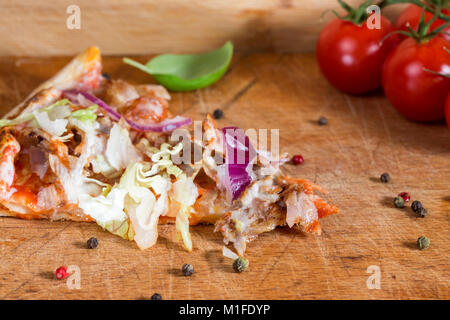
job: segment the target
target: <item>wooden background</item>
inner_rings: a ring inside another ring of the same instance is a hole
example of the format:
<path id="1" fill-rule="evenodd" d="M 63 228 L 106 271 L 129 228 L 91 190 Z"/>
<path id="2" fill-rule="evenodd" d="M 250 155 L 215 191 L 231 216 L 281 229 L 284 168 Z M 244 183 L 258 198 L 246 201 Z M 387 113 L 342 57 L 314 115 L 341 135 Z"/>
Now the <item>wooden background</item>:
<path id="1" fill-rule="evenodd" d="M 42 0 L 0 0 L 1 21 L 0 26 L 0 56 L 41 56 L 72 55 L 84 48 L 95 44 L 101 47 L 104 54 L 146 54 L 176 52 L 195 52 L 208 50 L 219 47 L 227 40 L 231 40 L 235 43 L 237 50 L 246 52 L 268 50 L 279 52 L 305 52 L 313 50 L 319 31 L 334 16 L 330 12 L 321 20 L 320 15 L 327 9 L 339 9 L 336 0 L 183 0 L 58 0 L 54 1 Z M 73 4 L 79 5 L 81 12 L 81 28 L 77 30 L 69 30 L 65 24 L 69 15 L 66 11 L 67 7 Z M 387 16 L 394 17 L 402 6 L 395 6 L 386 10 Z M 347 0 L 351 4 L 359 4 L 364 0 Z"/>
<path id="2" fill-rule="evenodd" d="M 328 199 L 341 208 L 341 213 L 323 220 L 323 236 L 304 235 L 297 229 L 281 228 L 261 236 L 248 246 L 247 257 L 251 263 L 249 271 L 239 275 L 232 271 L 231 261 L 221 255 L 222 242 L 220 234 L 213 233 L 213 226 L 199 226 L 192 228 L 194 250 L 190 255 L 174 237 L 174 226 L 162 226 L 160 238 L 154 248 L 141 252 L 135 244 L 103 231 L 95 224 L 64 222 L 28 221 L 0 218 L 0 299 L 145 299 L 157 291 L 166 299 L 449 299 L 450 271 L 449 265 L 450 161 L 450 132 L 443 123 L 425 124 L 412 123 L 402 118 L 379 92 L 362 98 L 341 94 L 330 86 L 320 74 L 313 54 L 283 54 L 259 53 L 235 55 L 230 69 L 221 81 L 209 88 L 194 92 L 173 94 L 172 111 L 198 119 L 217 108 L 223 108 L 225 115 L 218 125 L 236 125 L 245 128 L 279 128 L 281 149 L 293 154 L 300 153 L 306 158 L 303 166 L 286 166 L 290 174 L 311 179 L 329 190 Z M 2 114 L 20 101 L 36 86 L 52 75 L 67 62 L 68 58 L 0 58 L 0 104 Z M 141 83 L 152 82 L 151 77 L 122 63 L 120 58 L 106 58 L 104 70 L 114 76 Z M 401 191 L 408 191 L 414 199 L 420 199 L 430 214 L 426 219 L 416 218 L 409 208 L 395 209 L 391 200 Z M 54 270 L 61 265 L 78 265 L 81 270 L 81 290 L 68 290 L 65 282 L 54 279 Z M 366 271 L 371 264 L 381 268 L 381 289 L 367 289 L 366 282 L 369 275 Z M 415 242 L 421 234 L 431 238 L 431 247 L 425 251 L 418 251 Z M 194 264 L 195 274 L 189 278 L 181 276 L 181 266 L 185 263 Z M 99 239 L 100 247 L 92 251 L 85 248 L 85 241 L 93 235 Z M 387 170 L 393 179 L 389 184 L 380 184 L 379 175 Z M 322 127 L 315 122 L 322 114 L 329 119 L 329 125 Z"/>

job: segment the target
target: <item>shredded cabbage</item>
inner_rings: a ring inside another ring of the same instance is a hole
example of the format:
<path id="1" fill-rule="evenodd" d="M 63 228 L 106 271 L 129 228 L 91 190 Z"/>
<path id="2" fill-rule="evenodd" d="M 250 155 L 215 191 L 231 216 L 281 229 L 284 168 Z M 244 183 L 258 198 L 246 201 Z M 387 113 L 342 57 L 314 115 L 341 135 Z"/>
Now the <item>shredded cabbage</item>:
<path id="1" fill-rule="evenodd" d="M 135 234 L 135 240 L 140 249 L 149 248 L 155 244 L 158 236 L 158 232 L 157 228 L 159 217 L 166 214 L 168 209 L 168 205 L 167 192 L 171 182 L 167 179 L 154 179 L 146 183 L 140 182 L 138 178 L 143 165 L 140 162 L 129 166 L 120 181 L 119 186 L 127 190 L 129 194 L 125 200 L 127 212 L 130 218 Z M 154 192 L 159 197 L 156 199 Z M 149 188 L 153 188 L 153 193 Z M 162 192 L 158 194 L 156 190 Z"/>
<path id="2" fill-rule="evenodd" d="M 100 173 L 104 176 L 108 178 L 113 178 L 117 177 L 120 173 L 121 172 L 116 171 L 116 169 L 110 165 L 103 155 L 99 154 L 95 159 L 91 160 L 92 168 L 95 173 Z"/>
<path id="3" fill-rule="evenodd" d="M 223 246 L 222 251 L 223 256 L 227 257 L 228 258 L 235 260 L 239 258 L 239 256 L 235 253 L 229 249 L 225 246 Z"/>
<path id="4" fill-rule="evenodd" d="M 0 128 L 6 126 L 10 126 L 27 122 L 34 119 L 34 114 L 35 113 L 31 112 L 29 113 L 23 114 L 15 118 L 10 120 L 8 119 L 0 119 Z M 48 112 L 58 107 L 67 105 L 72 103 L 67 99 L 62 99 L 58 101 L 50 105 L 51 106 L 44 107 L 38 110 L 40 112 Z"/>
<path id="5" fill-rule="evenodd" d="M 45 131 L 49 133 L 54 136 L 60 136 L 66 131 L 66 127 L 68 123 L 68 119 L 60 119 L 50 120 L 49 115 L 49 114 L 45 112 L 41 112 L 38 110 L 32 112 L 39 126 Z"/>
<path id="6" fill-rule="evenodd" d="M 71 113 L 71 117 L 81 121 L 94 121 L 98 118 L 96 112 L 99 106 L 95 104 L 87 108 L 77 110 Z"/>
<path id="7" fill-rule="evenodd" d="M 198 196 L 198 191 L 192 179 L 187 177 L 180 168 L 174 165 L 170 157 L 177 154 L 182 150 L 183 145 L 180 143 L 173 147 L 167 143 L 162 144 L 160 149 L 155 148 L 150 146 L 146 140 L 142 139 L 139 144 L 144 151 L 155 163 L 150 170 L 141 173 L 140 182 L 150 181 L 159 176 L 154 176 L 158 171 L 163 170 L 169 175 L 174 175 L 177 179 L 172 185 L 172 189 L 170 191 L 170 199 L 179 203 L 180 209 L 176 217 L 176 228 L 181 235 L 185 247 L 188 251 L 192 251 L 192 242 L 189 231 L 189 219 L 192 205 L 194 204 Z"/>
<path id="8" fill-rule="evenodd" d="M 189 220 L 191 209 L 191 207 L 195 202 L 198 196 L 198 190 L 191 178 L 187 178 L 185 174 L 182 174 L 173 184 L 171 192 L 171 200 L 180 203 L 180 210 L 176 217 L 176 228 L 180 233 L 182 237 L 185 248 L 189 251 L 192 251 L 192 242 L 189 231 Z"/>
<path id="9" fill-rule="evenodd" d="M 97 116 L 95 112 L 98 108 L 98 105 L 93 105 L 87 108 L 81 109 L 71 112 L 69 105 L 74 105 L 67 99 L 61 99 L 53 104 L 23 115 L 11 120 L 5 119 L 0 119 L 0 127 L 9 126 L 29 122 L 31 126 L 38 126 L 56 138 L 60 137 L 66 130 L 68 122 L 86 132 L 91 131 L 96 129 L 96 121 Z"/>
<path id="10" fill-rule="evenodd" d="M 127 167 L 131 163 L 141 161 L 142 157 L 138 153 L 132 143 L 130 139 L 128 130 L 122 127 L 118 123 L 114 123 L 114 124 L 110 132 L 110 135 L 107 144 L 105 154 L 106 159 L 111 166 L 115 169 L 119 171 Z"/>
<path id="11" fill-rule="evenodd" d="M 128 165 L 119 182 L 112 186 L 105 186 L 101 194 L 96 197 L 85 195 L 79 197 L 79 206 L 105 229 L 126 239 L 134 239 L 141 250 L 151 247 L 156 243 L 158 235 L 158 222 L 160 215 L 167 215 L 169 204 L 169 196 L 171 201 L 178 202 L 181 209 L 176 218 L 177 230 L 181 233 L 185 247 L 190 251 L 193 248 L 189 233 L 189 218 L 192 206 L 195 202 L 198 195 L 197 189 L 191 178 L 187 178 L 185 174 L 169 160 L 171 156 L 181 152 L 182 144 L 172 147 L 164 143 L 159 150 L 155 150 L 152 157 L 153 163 L 143 162 L 133 162 Z M 172 185 L 171 176 L 175 176 L 177 179 Z"/>

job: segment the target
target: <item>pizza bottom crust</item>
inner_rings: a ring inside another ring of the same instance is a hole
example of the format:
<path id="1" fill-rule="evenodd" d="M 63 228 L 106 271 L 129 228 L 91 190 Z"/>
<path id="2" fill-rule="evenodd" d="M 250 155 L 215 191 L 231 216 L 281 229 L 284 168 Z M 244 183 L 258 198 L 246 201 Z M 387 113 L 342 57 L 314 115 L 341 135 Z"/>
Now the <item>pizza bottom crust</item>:
<path id="1" fill-rule="evenodd" d="M 63 220 L 81 222 L 95 222 L 90 216 L 86 215 L 73 214 L 65 212 L 52 212 L 51 217 L 47 214 L 29 213 L 20 213 L 9 210 L 4 208 L 0 208 L 0 217 L 10 217 L 22 219 L 27 220 L 42 220 L 59 221 Z"/>
<path id="2" fill-rule="evenodd" d="M 96 222 L 89 215 L 81 214 L 76 214 L 65 212 L 52 212 L 50 217 L 48 214 L 28 213 L 25 214 L 23 213 L 14 212 L 5 208 L 0 208 L 0 217 L 8 217 L 21 219 L 28 220 L 35 220 L 64 221 L 87 222 Z M 202 219 L 194 216 L 190 220 L 190 225 L 196 225 L 201 224 L 210 225 L 214 224 L 220 218 L 219 216 Z M 158 222 L 159 225 L 171 224 L 175 224 L 176 220 L 175 217 L 161 216 Z"/>

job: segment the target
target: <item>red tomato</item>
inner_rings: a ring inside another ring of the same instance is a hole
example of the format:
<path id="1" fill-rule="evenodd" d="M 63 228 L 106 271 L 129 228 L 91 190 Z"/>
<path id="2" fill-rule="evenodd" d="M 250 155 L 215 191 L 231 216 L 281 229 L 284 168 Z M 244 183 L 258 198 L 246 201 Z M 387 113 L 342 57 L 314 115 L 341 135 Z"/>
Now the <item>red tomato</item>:
<path id="1" fill-rule="evenodd" d="M 441 73 L 447 73 L 450 69 L 450 61 L 448 53 L 444 49 L 444 47 L 450 47 L 450 42 L 441 37 L 436 37 L 424 43 L 419 43 L 412 38 L 408 38 L 401 42 L 398 47 L 393 50 L 386 60 L 383 69 L 383 85 L 385 93 L 387 97 L 395 108 L 407 118 L 416 121 L 432 121 L 444 118 L 444 106 L 446 98 L 450 91 L 450 79 L 440 75 L 426 71 L 426 69 Z"/>
<path id="2" fill-rule="evenodd" d="M 381 86 L 381 76 L 383 63 L 388 54 L 398 44 L 398 35 L 393 35 L 388 38 L 380 46 L 380 41 L 387 35 L 395 30 L 391 23 L 385 17 L 381 16 L 381 29 L 369 29 L 365 22 L 360 26 L 354 24 L 337 18 L 328 23 L 320 33 L 316 49 L 316 53 L 319 65 L 322 72 L 329 82 L 337 88 L 347 93 L 356 94 L 366 93 L 378 88 Z"/>
<path id="3" fill-rule="evenodd" d="M 450 93 L 447 97 L 447 99 L 445 107 L 445 113 L 447 125 L 450 130 Z"/>
<path id="4" fill-rule="evenodd" d="M 407 24 L 409 21 L 410 26 L 413 30 L 417 30 L 422 13 L 422 9 L 418 6 L 414 5 L 409 5 L 400 15 L 397 19 L 395 23 L 395 27 L 401 30 L 408 31 Z M 446 22 L 438 18 L 430 27 L 430 31 L 434 30 Z M 425 14 L 425 21 L 427 22 L 433 17 L 433 13 L 426 11 Z M 447 15 L 450 15 L 450 9 L 443 9 L 442 12 Z M 444 29 L 445 32 L 450 32 L 450 26 Z M 450 36 L 443 34 L 446 39 L 450 41 Z M 403 39 L 407 37 L 402 35 L 401 38 Z"/>

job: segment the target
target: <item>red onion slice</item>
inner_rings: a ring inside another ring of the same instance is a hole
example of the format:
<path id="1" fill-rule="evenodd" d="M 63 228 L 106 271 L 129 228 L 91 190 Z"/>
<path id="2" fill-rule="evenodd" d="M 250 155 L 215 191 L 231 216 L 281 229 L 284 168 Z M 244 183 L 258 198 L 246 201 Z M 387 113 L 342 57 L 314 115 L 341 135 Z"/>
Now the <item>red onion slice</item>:
<path id="1" fill-rule="evenodd" d="M 140 131 L 165 132 L 169 132 L 174 130 L 180 127 L 191 124 L 192 120 L 189 118 L 179 116 L 169 119 L 165 119 L 158 123 L 147 124 L 147 125 L 140 124 L 125 118 L 116 111 L 102 100 L 88 93 L 83 91 L 73 90 L 64 91 L 64 96 L 75 103 L 79 102 L 78 94 L 84 98 L 97 105 L 108 113 L 114 120 L 118 121 L 122 118 L 124 118 L 131 128 Z"/>
<path id="2" fill-rule="evenodd" d="M 248 167 L 252 162 L 256 155 L 256 151 L 252 145 L 249 139 L 245 134 L 243 130 L 237 127 L 224 127 L 222 131 L 224 138 L 224 150 L 226 150 L 226 160 L 225 164 L 227 167 L 227 171 L 225 185 L 226 189 L 230 193 L 232 200 L 238 199 L 248 185 L 252 182 L 252 178 L 249 174 Z"/>

